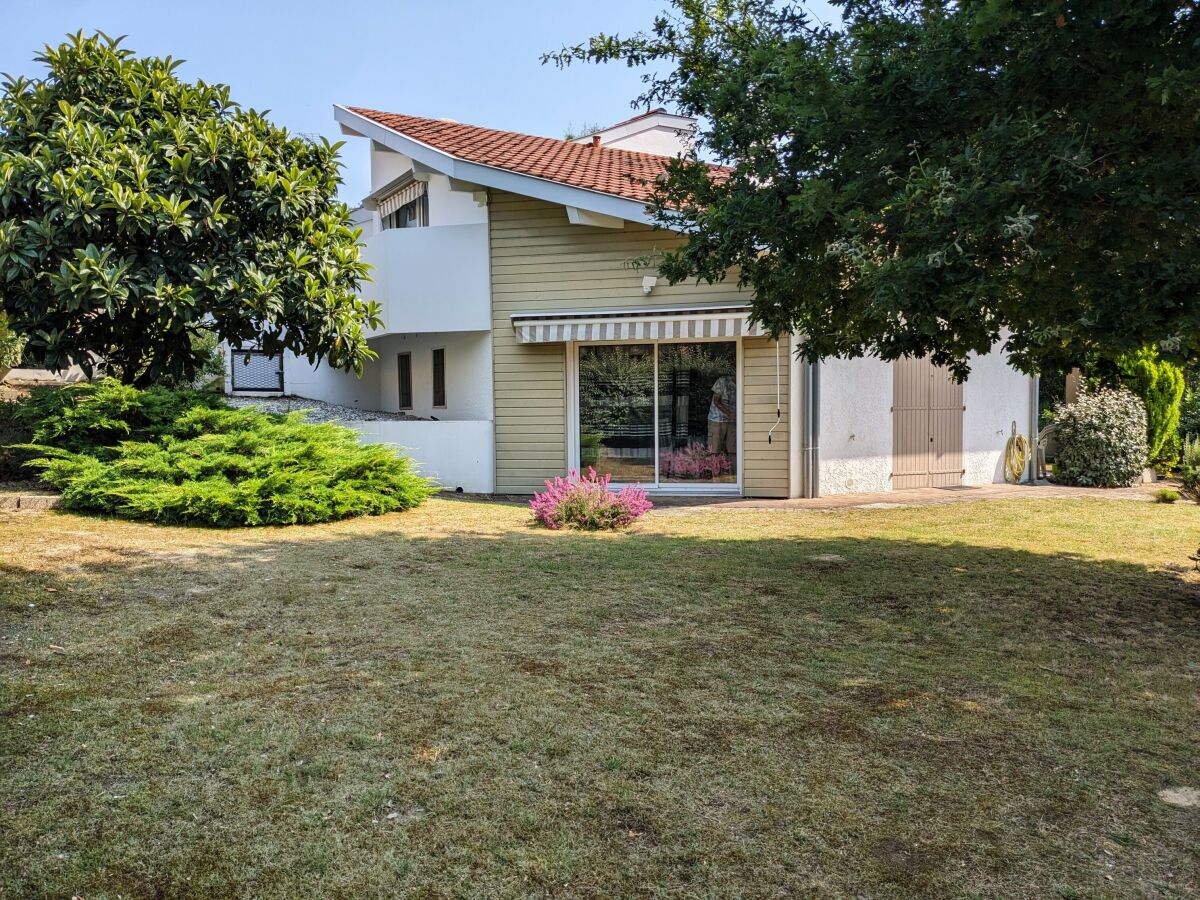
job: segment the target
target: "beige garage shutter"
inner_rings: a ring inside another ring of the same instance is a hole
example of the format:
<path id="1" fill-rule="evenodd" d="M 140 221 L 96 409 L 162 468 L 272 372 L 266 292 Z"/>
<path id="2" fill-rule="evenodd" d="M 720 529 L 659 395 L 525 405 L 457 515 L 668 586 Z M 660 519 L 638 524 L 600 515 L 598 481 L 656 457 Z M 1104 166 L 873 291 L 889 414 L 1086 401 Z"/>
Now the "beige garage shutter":
<path id="1" fill-rule="evenodd" d="M 893 443 L 893 462 L 892 485 L 894 489 L 925 487 L 948 487 L 961 484 L 963 472 L 963 387 L 952 378 L 947 369 L 935 366 L 927 359 L 903 358 L 894 362 Z"/>

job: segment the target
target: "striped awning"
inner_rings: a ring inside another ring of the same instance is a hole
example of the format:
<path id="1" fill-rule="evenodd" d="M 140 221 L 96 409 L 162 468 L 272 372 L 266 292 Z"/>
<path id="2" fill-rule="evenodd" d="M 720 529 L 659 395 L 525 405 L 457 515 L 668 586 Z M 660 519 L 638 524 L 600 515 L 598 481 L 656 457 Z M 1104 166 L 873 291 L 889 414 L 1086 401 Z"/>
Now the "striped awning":
<path id="1" fill-rule="evenodd" d="M 425 195 L 427 186 L 425 181 L 411 181 L 394 192 L 389 194 L 378 201 L 378 210 L 381 217 L 386 217 L 402 207 L 416 200 Z"/>
<path id="2" fill-rule="evenodd" d="M 699 309 L 649 310 L 626 312 L 602 312 L 518 314 L 511 316 L 518 343 L 536 343 L 590 341 L 635 341 L 763 336 L 768 333 L 761 325 L 750 321 L 748 306 Z"/>

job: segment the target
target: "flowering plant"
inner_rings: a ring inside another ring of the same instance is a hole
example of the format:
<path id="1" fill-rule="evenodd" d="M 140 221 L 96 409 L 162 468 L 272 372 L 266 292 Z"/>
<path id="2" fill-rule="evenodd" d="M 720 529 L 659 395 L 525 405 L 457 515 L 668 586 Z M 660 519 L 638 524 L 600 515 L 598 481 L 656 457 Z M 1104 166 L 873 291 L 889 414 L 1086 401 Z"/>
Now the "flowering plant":
<path id="1" fill-rule="evenodd" d="M 698 479 L 703 478 L 714 479 L 731 471 L 731 464 L 727 455 L 719 451 L 710 451 L 704 443 L 695 442 L 684 448 L 660 454 L 660 474 L 665 477 Z"/>
<path id="2" fill-rule="evenodd" d="M 546 490 L 535 494 L 530 504 L 535 519 L 551 529 L 558 529 L 568 525 L 587 530 L 614 529 L 625 527 L 653 507 L 646 491 L 638 485 L 628 485 L 616 492 L 610 489 L 611 474 L 600 476 L 590 465 L 584 475 L 572 470 L 566 479 L 558 476 L 545 482 Z"/>

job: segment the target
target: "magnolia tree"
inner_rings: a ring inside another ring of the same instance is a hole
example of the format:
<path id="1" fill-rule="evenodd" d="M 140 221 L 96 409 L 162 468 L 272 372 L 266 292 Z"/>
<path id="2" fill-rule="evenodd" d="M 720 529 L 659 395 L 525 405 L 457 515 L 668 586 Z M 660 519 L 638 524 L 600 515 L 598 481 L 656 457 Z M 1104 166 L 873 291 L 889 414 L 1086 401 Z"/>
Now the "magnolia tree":
<path id="1" fill-rule="evenodd" d="M 229 87 L 179 80 L 179 60 L 137 56 L 103 34 L 86 37 L 80 33 L 36 57 L 48 70 L 42 79 L 7 78 L 0 96 L 0 301 L 13 329 L 27 338 L 28 353 L 53 369 L 102 358 L 127 381 L 143 384 L 162 379 L 191 381 L 204 361 L 202 334 L 209 331 L 234 345 L 257 344 L 268 352 L 288 351 L 359 374 L 372 355 L 363 330 L 378 324 L 378 305 L 357 297 L 367 273 L 348 208 L 335 199 L 340 179 L 339 145 L 295 136 L 231 100 Z"/>
<path id="2" fill-rule="evenodd" d="M 660 223 L 685 232 L 687 243 L 665 255 L 660 270 L 669 280 L 720 279 L 733 270 L 754 292 L 754 314 L 774 331 L 804 333 L 808 357 L 928 355 L 965 377 L 969 356 L 1005 340 L 1013 363 L 1028 371 L 1064 371 L 1094 355 L 1110 360 L 1151 345 L 1176 363 L 1200 354 L 1200 7 L 1191 0 L 833 0 L 844 12 L 840 28 L 820 23 L 784 0 L 675 0 L 646 32 L 624 37 L 602 35 L 545 57 L 558 63 L 618 61 L 647 68 L 645 105 L 667 104 L 701 119 L 695 153 L 674 163 L 658 187 L 654 210 Z M 701 158 L 727 165 L 715 179 Z"/>

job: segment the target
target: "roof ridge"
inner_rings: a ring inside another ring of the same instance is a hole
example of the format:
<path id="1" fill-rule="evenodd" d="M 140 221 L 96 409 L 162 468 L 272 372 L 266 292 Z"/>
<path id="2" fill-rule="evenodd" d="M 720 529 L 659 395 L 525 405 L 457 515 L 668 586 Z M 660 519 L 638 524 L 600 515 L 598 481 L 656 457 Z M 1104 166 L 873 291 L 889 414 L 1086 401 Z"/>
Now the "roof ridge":
<path id="1" fill-rule="evenodd" d="M 591 152 L 598 150 L 630 156 L 643 157 L 658 160 L 670 160 L 676 157 L 602 145 L 596 146 L 565 139 L 495 128 L 447 119 L 417 116 L 359 107 L 347 106 L 350 111 L 377 121 L 376 116 L 383 116 L 400 119 L 407 119 L 439 126 L 457 127 L 489 132 L 498 135 L 553 142 L 567 147 L 578 148 Z M 639 116 L 616 125 L 622 125 L 641 117 Z M 602 131 L 615 127 L 615 125 L 600 129 Z"/>
<path id="2" fill-rule="evenodd" d="M 692 117 L 670 112 L 664 107 L 657 107 L 609 125 L 600 127 L 591 132 L 587 135 L 581 136 L 581 138 L 595 134 L 610 131 L 617 128 L 634 123 L 642 119 L 661 114 L 676 118 L 688 119 L 694 122 L 697 121 Z"/>

